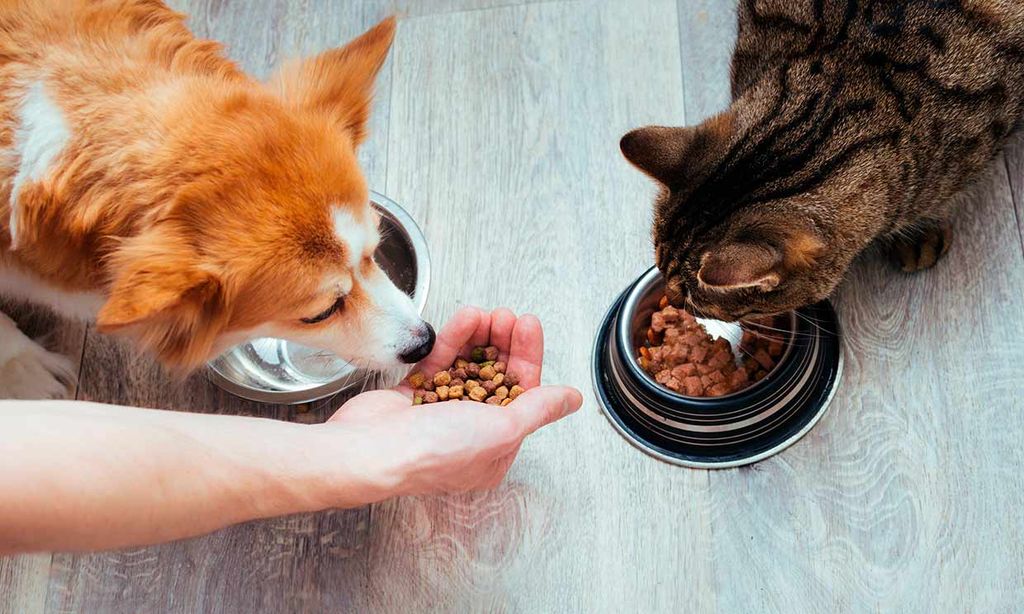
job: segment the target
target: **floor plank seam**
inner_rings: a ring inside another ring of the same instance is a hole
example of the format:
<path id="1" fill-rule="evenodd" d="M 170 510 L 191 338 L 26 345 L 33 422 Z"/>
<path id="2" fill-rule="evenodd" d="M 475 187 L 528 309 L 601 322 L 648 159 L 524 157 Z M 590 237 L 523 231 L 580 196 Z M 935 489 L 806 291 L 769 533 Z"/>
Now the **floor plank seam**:
<path id="1" fill-rule="evenodd" d="M 1003 164 L 1007 174 L 1007 178 L 1011 199 L 1012 207 L 1017 225 L 1019 242 L 1020 244 L 1022 257 L 1024 257 L 1024 225 L 1022 225 L 1020 214 L 1020 208 L 1021 204 L 1018 200 L 1011 175 L 1011 169 L 1005 153 L 1002 157 Z"/>
<path id="2" fill-rule="evenodd" d="M 92 326 L 87 324 L 83 332 L 80 355 L 79 358 L 79 364 L 75 386 L 74 397 L 75 400 L 80 400 L 81 386 L 82 378 L 84 370 L 84 361 L 86 353 L 86 348 L 90 338 L 89 332 Z"/>
<path id="3" fill-rule="evenodd" d="M 394 99 L 396 68 L 397 60 L 392 58 L 391 62 L 389 78 L 389 88 L 385 122 L 386 130 L 384 149 L 384 157 L 382 165 L 382 169 L 378 171 L 383 177 L 383 184 L 382 189 L 385 195 L 390 197 L 389 190 L 390 192 L 388 168 L 390 157 L 391 133 L 391 115 L 394 103 Z M 393 57 L 398 54 L 392 53 Z"/>
<path id="4" fill-rule="evenodd" d="M 683 42 L 683 23 L 684 15 L 681 1 L 676 3 L 677 25 L 677 35 L 679 50 L 680 68 L 682 91 L 683 120 L 685 125 L 689 125 L 689 114 L 686 102 L 687 83 L 686 66 L 687 59 L 685 49 Z"/>

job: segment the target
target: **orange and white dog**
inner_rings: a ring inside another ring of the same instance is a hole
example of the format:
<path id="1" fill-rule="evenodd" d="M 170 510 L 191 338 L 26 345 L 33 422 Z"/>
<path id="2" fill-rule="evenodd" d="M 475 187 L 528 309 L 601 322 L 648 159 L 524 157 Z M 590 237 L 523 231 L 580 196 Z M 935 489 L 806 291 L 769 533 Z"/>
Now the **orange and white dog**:
<path id="1" fill-rule="evenodd" d="M 173 369 L 193 370 L 231 345 L 253 337 L 276 336 L 325 349 L 380 369 L 416 361 L 430 352 L 435 336 L 409 300 L 378 267 L 372 256 L 380 236 L 355 151 L 365 138 L 374 80 L 390 49 L 396 22 L 389 18 L 344 47 L 286 66 L 266 84 L 252 80 L 222 55 L 218 44 L 194 38 L 179 15 L 158 0 L 0 0 L 0 294 L 44 304 L 67 316 L 95 320 L 98 330 L 128 336 Z M 9 318 L 0 313 L 0 398 L 34 398 L 62 396 L 69 364 L 26 337 Z"/>

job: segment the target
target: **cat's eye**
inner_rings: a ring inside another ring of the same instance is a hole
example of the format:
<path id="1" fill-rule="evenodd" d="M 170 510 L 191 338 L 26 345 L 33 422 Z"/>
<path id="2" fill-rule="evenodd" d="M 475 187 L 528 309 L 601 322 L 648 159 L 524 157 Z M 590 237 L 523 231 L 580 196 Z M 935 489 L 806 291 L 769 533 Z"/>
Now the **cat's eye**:
<path id="1" fill-rule="evenodd" d="M 305 324 L 316 324 L 324 321 L 342 309 L 345 303 L 345 297 L 341 296 L 326 310 L 310 318 L 302 318 L 300 321 Z"/>

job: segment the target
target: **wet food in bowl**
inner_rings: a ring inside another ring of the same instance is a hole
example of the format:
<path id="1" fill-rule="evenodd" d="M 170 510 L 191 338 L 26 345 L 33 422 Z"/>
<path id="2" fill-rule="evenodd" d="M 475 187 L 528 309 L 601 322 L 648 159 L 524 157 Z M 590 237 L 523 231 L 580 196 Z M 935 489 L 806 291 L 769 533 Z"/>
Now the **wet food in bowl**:
<path id="1" fill-rule="evenodd" d="M 765 378 L 777 364 L 784 351 L 784 330 L 773 316 L 748 322 L 738 348 L 734 348 L 725 337 L 714 338 L 691 313 L 668 304 L 667 298 L 662 297 L 658 311 L 653 312 L 644 344 L 638 348 L 638 364 L 659 384 L 677 393 L 692 397 L 718 397 L 742 391 Z"/>

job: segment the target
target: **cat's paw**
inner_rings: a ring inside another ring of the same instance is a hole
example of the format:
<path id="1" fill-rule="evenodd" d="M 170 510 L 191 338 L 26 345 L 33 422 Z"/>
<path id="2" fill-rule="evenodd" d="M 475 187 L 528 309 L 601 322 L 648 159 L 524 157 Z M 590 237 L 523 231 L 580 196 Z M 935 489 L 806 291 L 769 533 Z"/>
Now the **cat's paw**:
<path id="1" fill-rule="evenodd" d="M 59 399 L 67 397 L 70 389 L 76 378 L 72 362 L 66 357 L 49 351 L 30 339 L 13 339 L 15 347 L 9 352 L 2 352 L 0 358 L 0 399 Z"/>
<path id="2" fill-rule="evenodd" d="M 951 245 L 953 237 L 952 227 L 947 224 L 932 226 L 915 231 L 912 236 L 901 236 L 894 239 L 890 247 L 890 254 L 893 261 L 903 272 L 910 273 L 933 268 L 948 251 Z"/>

